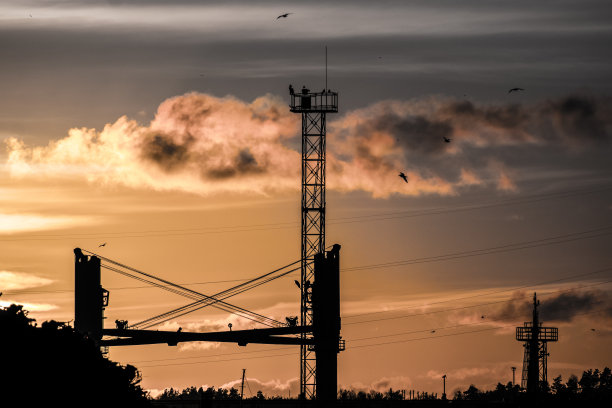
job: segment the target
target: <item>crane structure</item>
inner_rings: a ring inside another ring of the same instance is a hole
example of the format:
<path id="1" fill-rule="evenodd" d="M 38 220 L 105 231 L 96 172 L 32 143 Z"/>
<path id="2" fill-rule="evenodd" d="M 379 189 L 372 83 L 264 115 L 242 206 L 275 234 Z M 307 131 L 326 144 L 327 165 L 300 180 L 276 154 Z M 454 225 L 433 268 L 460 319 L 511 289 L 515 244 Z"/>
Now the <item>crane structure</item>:
<path id="1" fill-rule="evenodd" d="M 316 362 L 321 369 L 317 374 L 316 382 L 317 386 L 316 397 L 318 401 L 331 401 L 336 399 L 337 387 L 337 355 L 340 343 L 339 262 L 340 245 L 335 244 L 330 250 L 316 255 L 313 260 L 314 273 L 310 293 L 313 312 L 312 325 L 297 325 L 297 319 L 286 318 L 286 322 L 281 322 L 226 302 L 228 298 L 294 272 L 300 268 L 289 268 L 298 261 L 210 296 L 154 276 L 92 252 L 75 247 L 75 329 L 103 349 L 113 346 L 129 346 L 155 344 L 167 344 L 172 347 L 182 342 L 197 341 L 231 342 L 243 347 L 250 343 L 307 346 L 317 351 Z M 124 320 L 116 320 L 114 328 L 104 328 L 104 311 L 109 305 L 110 292 L 101 286 L 101 268 L 127 276 L 188 298 L 192 302 L 168 312 L 131 324 Z M 185 332 L 180 329 L 176 331 L 148 330 L 149 328 L 169 320 L 205 307 L 214 307 L 268 327 L 246 330 L 233 330 L 214 332 Z"/>
<path id="2" fill-rule="evenodd" d="M 250 343 L 300 345 L 300 398 L 330 401 L 337 399 L 337 354 L 346 347 L 340 335 L 340 302 L 339 291 L 340 245 L 334 244 L 329 251 L 325 246 L 325 189 L 326 113 L 338 112 L 338 93 L 327 90 L 313 93 L 304 87 L 298 95 L 290 85 L 291 101 L 290 112 L 302 113 L 302 184 L 301 255 L 300 260 L 212 295 L 207 295 L 141 271 L 90 251 L 75 247 L 75 329 L 92 340 L 105 351 L 111 346 L 127 346 L 153 344 L 167 344 L 175 347 L 179 342 L 196 341 L 210 341 L 236 343 L 241 347 Z M 188 298 L 191 302 L 175 309 L 129 325 L 127 320 L 115 320 L 115 328 L 104 327 L 104 310 L 109 304 L 109 292 L 101 286 L 101 272 L 103 268 Z M 300 271 L 300 320 L 296 317 L 286 317 L 284 323 L 229 303 L 227 299 L 293 272 Z M 228 331 L 212 332 L 193 332 L 150 330 L 152 327 L 206 307 L 213 307 L 255 322 L 267 327 L 247 330 L 233 330 L 230 323 Z"/>
<path id="3" fill-rule="evenodd" d="M 543 384 L 547 383 L 547 358 L 549 354 L 547 350 L 547 342 L 558 342 L 558 328 L 554 327 L 543 327 L 539 319 L 539 313 L 538 308 L 540 303 L 537 299 L 536 293 L 534 293 L 533 300 L 532 322 L 525 322 L 523 326 L 516 327 L 516 341 L 523 341 L 524 355 L 521 384 L 521 388 L 526 389 L 527 393 L 535 397 Z"/>
<path id="4" fill-rule="evenodd" d="M 314 257 L 325 252 L 325 238 L 326 190 L 325 186 L 326 174 L 326 113 L 338 113 L 338 94 L 327 89 L 320 92 L 312 92 L 304 86 L 298 93 L 290 85 L 290 112 L 302 114 L 302 148 L 301 249 L 301 277 L 300 281 L 301 295 L 301 311 L 300 322 L 301 326 L 309 326 L 313 324 L 313 306 L 312 289 L 315 278 L 314 267 Z M 307 399 L 316 398 L 317 382 L 317 350 L 306 343 L 310 334 L 302 333 L 304 343 L 300 348 L 300 393 L 302 397 Z M 345 347 L 340 341 L 336 348 L 336 354 Z"/>

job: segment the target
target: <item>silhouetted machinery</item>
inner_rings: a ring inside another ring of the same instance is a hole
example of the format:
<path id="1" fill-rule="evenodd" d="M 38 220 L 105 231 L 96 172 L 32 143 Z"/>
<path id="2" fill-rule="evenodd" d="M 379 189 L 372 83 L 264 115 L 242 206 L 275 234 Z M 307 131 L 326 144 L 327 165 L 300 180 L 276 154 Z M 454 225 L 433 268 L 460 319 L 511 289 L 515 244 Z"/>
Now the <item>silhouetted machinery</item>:
<path id="1" fill-rule="evenodd" d="M 109 292 L 101 287 L 101 257 L 93 255 L 85 255 L 80 248 L 75 248 L 75 329 L 96 342 L 100 347 L 153 344 L 166 344 L 174 346 L 181 342 L 196 341 L 208 341 L 236 343 L 241 346 L 245 346 L 249 343 L 297 345 L 309 347 L 316 354 L 318 370 L 316 379 L 317 389 L 316 397 L 320 400 L 335 400 L 337 391 L 337 354 L 344 345 L 340 335 L 339 270 L 339 257 L 340 245 L 335 244 L 331 250 L 317 255 L 314 262 L 314 281 L 311 285 L 313 316 L 312 324 L 308 326 L 289 324 L 277 327 L 247 330 L 233 330 L 218 332 L 196 332 L 145 330 L 130 329 L 125 321 L 118 320 L 115 329 L 104 328 L 104 311 L 109 303 Z M 305 337 L 290 336 L 303 333 L 310 335 Z"/>
<path id="2" fill-rule="evenodd" d="M 85 255 L 81 249 L 75 248 L 75 328 L 93 339 L 102 347 L 126 345 L 165 343 L 175 345 L 180 342 L 196 341 L 234 342 L 243 346 L 249 343 L 300 345 L 300 394 L 303 398 L 332 401 L 337 397 L 337 354 L 346 347 L 340 335 L 339 274 L 339 245 L 334 245 L 330 251 L 326 251 L 325 240 L 325 225 L 326 113 L 338 113 L 338 94 L 328 89 L 318 92 L 312 92 L 304 86 L 299 94 L 290 86 L 290 111 L 302 114 L 302 192 L 301 209 L 302 213 L 301 272 L 300 281 L 296 282 L 301 291 L 300 318 L 299 326 L 296 318 L 286 318 L 286 324 L 254 313 L 254 320 L 265 322 L 270 328 L 247 330 L 231 330 L 223 332 L 191 333 L 180 330 L 176 332 L 145 330 L 166 318 L 163 314 L 129 326 L 125 320 L 117 320 L 115 329 L 103 329 L 103 312 L 108 303 L 108 292 L 100 286 L 100 273 L 101 261 L 112 262 L 114 266 L 102 266 L 132 277 L 131 272 L 121 272 L 115 268 L 125 266 L 87 251 L 89 255 Z M 195 302 L 166 314 L 177 312 L 178 316 L 208 306 L 218 307 L 223 310 L 244 313 L 252 313 L 225 302 L 226 297 L 216 298 L 158 279 L 162 284 L 155 285 L 163 289 L 168 283 Z M 148 279 L 154 277 L 144 273 L 146 282 L 155 284 Z"/>
<path id="3" fill-rule="evenodd" d="M 99 258 L 85 256 L 79 248 L 74 249 L 75 257 L 75 316 L 74 323 L 77 330 L 98 342 L 102 338 L 103 322 L 104 318 L 103 314 L 104 308 L 108 306 L 109 298 L 109 292 L 101 287 L 101 263 Z"/>
<path id="4" fill-rule="evenodd" d="M 539 302 L 534 292 L 533 303 L 533 317 L 531 322 L 525 322 L 523 327 L 516 327 L 516 340 L 524 342 L 524 357 L 522 375 L 521 387 L 527 390 L 527 393 L 535 396 L 542 387 L 542 384 L 547 383 L 547 358 L 549 354 L 547 351 L 547 342 L 558 342 L 558 328 L 554 327 L 543 327 L 539 319 L 538 307 Z"/>

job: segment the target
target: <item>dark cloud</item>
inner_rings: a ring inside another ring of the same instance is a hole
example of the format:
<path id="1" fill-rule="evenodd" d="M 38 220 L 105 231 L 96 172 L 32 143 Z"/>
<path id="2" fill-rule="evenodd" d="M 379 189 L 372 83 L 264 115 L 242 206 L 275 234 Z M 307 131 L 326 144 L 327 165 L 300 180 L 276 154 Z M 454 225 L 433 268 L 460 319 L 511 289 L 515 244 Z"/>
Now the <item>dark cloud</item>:
<path id="1" fill-rule="evenodd" d="M 355 164 L 353 172 L 363 178 L 370 176 L 372 185 L 376 184 L 375 178 L 380 178 L 391 172 L 408 171 L 418 178 L 443 180 L 457 188 L 468 188 L 476 184 L 493 186 L 502 191 L 515 191 L 520 188 L 520 181 L 551 171 L 580 172 L 588 171 L 609 173 L 612 135 L 612 105 L 607 97 L 576 94 L 532 103 L 476 103 L 472 101 L 433 97 L 422 100 L 400 101 L 383 101 L 366 108 L 354 111 L 330 123 L 330 150 L 344 161 Z M 445 143 L 443 138 L 451 138 L 451 143 Z"/>
<path id="2" fill-rule="evenodd" d="M 515 129 L 524 126 L 531 118 L 531 114 L 529 110 L 518 104 L 517 103 L 499 106 L 477 106 L 473 103 L 469 101 L 450 102 L 449 105 L 442 109 L 458 120 L 477 121 L 493 127 L 509 130 Z"/>
<path id="3" fill-rule="evenodd" d="M 572 320 L 577 316 L 586 313 L 595 311 L 606 308 L 610 311 L 610 300 L 606 293 L 601 291 L 587 291 L 583 292 L 575 291 L 563 293 L 558 296 L 551 298 L 541 302 L 541 306 L 540 315 L 543 320 L 547 320 L 561 322 L 567 322 Z"/>
<path id="4" fill-rule="evenodd" d="M 402 116 L 395 114 L 389 114 L 385 113 L 368 124 L 370 132 L 382 131 L 387 132 L 396 139 L 399 145 L 405 147 L 408 151 L 420 154 L 425 154 L 438 153 L 444 150 L 444 144 L 440 143 L 444 137 L 451 137 L 453 132 L 452 126 L 446 121 L 439 120 L 428 118 L 424 116 Z"/>
<path id="5" fill-rule="evenodd" d="M 194 141 L 194 137 L 186 137 L 182 143 L 177 143 L 173 137 L 159 133 L 152 133 L 144 138 L 142 146 L 142 157 L 147 160 L 154 162 L 166 171 L 171 172 L 184 166 L 189 161 L 190 155 L 190 148 Z"/>
<path id="6" fill-rule="evenodd" d="M 547 296 L 540 299 L 539 315 L 541 321 L 547 322 L 570 322 L 575 318 L 590 312 L 602 311 L 608 318 L 612 317 L 612 304 L 608 295 L 606 292 L 593 290 L 581 291 L 578 289 L 564 292 L 551 296 Z M 533 300 L 532 295 L 524 292 L 518 292 L 513 295 L 512 300 L 497 310 L 487 315 L 487 318 L 497 321 L 512 322 L 522 318 L 527 321 L 531 320 L 533 308 Z"/>
<path id="7" fill-rule="evenodd" d="M 229 165 L 214 168 L 210 168 L 205 171 L 205 175 L 213 179 L 225 179 L 241 175 L 264 173 L 267 169 L 263 166 L 259 165 L 256 159 L 248 148 L 241 149 Z"/>
<path id="8" fill-rule="evenodd" d="M 563 135 L 576 140 L 576 142 L 602 141 L 609 142 L 612 134 L 612 111 L 610 108 L 611 99 L 597 100 L 593 98 L 582 96 L 569 96 L 559 100 L 549 102 L 548 109 L 544 109 L 545 114 L 549 108 L 554 120 L 559 121 L 559 129 Z"/>

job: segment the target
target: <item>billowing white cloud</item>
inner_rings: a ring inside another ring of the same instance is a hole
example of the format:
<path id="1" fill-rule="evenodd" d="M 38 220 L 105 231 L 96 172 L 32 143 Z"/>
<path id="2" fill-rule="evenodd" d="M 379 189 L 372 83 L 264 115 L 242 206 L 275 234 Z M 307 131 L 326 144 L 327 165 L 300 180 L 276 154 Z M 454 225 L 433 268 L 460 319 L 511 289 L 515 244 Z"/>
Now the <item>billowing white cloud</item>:
<path id="1" fill-rule="evenodd" d="M 534 166 L 560 167 L 560 159 L 587 150 L 607 148 L 611 139 L 612 109 L 605 99 L 582 96 L 570 96 L 526 106 L 513 104 L 499 105 L 477 105 L 468 101 L 434 97 L 410 101 L 384 101 L 346 114 L 328 124 L 327 180 L 329 188 L 341 191 L 365 190 L 375 197 L 387 197 L 391 195 L 457 195 L 467 188 L 490 187 L 503 192 L 517 192 L 520 178 L 529 176 Z M 205 94 L 191 93 L 167 99 L 161 104 L 153 121 L 147 127 L 123 116 L 100 131 L 92 129 L 71 129 L 67 137 L 50 142 L 47 146 L 27 147 L 24 142 L 14 138 L 7 139 L 8 154 L 7 167 L 14 177 L 84 177 L 91 182 L 161 190 L 176 190 L 206 195 L 221 192 L 266 194 L 300 188 L 299 116 L 291 113 L 280 98 L 268 95 L 246 102 L 230 97 L 220 98 Z M 537 150 L 537 163 L 520 161 L 534 154 Z M 398 177 L 399 171 L 407 175 L 407 183 Z"/>

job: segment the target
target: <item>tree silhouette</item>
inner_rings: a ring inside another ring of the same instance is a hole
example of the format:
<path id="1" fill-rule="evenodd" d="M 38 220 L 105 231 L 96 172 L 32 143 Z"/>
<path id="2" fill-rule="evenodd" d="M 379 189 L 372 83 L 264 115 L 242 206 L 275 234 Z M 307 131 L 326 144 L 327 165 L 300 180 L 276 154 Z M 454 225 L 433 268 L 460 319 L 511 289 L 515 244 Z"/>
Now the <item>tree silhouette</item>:
<path id="1" fill-rule="evenodd" d="M 34 320 L 28 317 L 28 312 L 22 306 L 14 304 L 0 309 L 0 359 L 3 373 L 1 387 L 3 391 L 2 400 L 17 399 L 22 406 L 45 406 L 49 405 L 98 407 L 111 405 L 124 406 L 128 404 L 132 407 L 150 406 L 146 394 L 139 385 L 141 379 L 138 370 L 132 365 L 123 366 L 104 357 L 94 343 L 77 333 L 67 324 L 54 321 L 44 322 L 39 328 Z"/>

